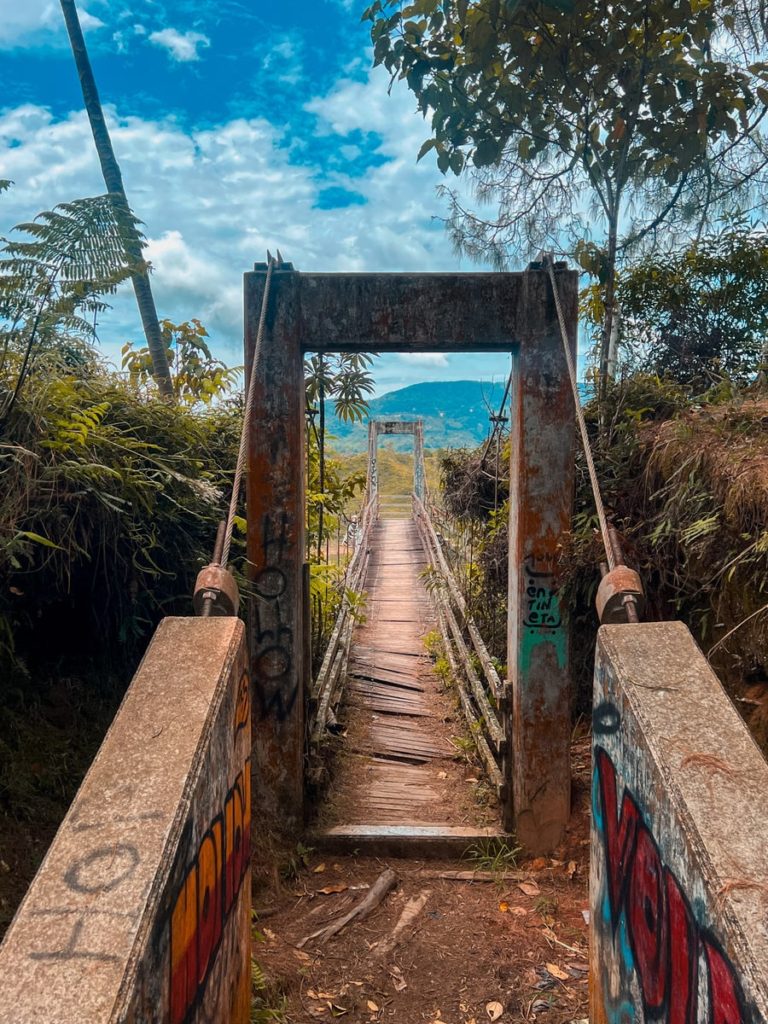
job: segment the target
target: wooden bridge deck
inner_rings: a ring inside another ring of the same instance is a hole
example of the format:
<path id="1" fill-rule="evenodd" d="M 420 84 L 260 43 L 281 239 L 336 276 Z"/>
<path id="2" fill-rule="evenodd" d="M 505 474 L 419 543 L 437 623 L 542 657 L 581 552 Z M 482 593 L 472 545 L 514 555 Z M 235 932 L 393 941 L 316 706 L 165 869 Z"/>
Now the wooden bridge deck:
<path id="1" fill-rule="evenodd" d="M 413 520 L 382 519 L 372 528 L 370 560 L 364 587 L 367 594 L 366 621 L 355 629 L 346 688 L 344 719 L 346 740 L 324 812 L 322 838 L 327 842 L 381 849 L 433 842 L 446 846 L 465 846 L 476 838 L 499 833 L 493 800 L 487 808 L 478 797 L 481 774 L 461 753 L 466 749 L 465 727 L 452 695 L 441 686 L 424 647 L 424 636 L 437 625 L 420 572 L 428 563 Z"/>

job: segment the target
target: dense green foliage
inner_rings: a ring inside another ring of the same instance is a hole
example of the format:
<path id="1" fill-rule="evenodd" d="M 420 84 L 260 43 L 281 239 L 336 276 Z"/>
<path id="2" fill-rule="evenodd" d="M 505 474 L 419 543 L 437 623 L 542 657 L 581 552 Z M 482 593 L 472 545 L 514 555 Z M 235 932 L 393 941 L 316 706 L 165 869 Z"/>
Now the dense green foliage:
<path id="1" fill-rule="evenodd" d="M 650 256 L 631 266 L 619 280 L 618 297 L 622 312 L 621 348 L 623 362 L 674 381 L 695 396 L 724 381 L 743 386 L 754 380 L 765 361 L 768 342 L 768 239 L 763 231 L 733 229 L 714 236 L 707 236 L 681 251 Z"/>
<path id="2" fill-rule="evenodd" d="M 760 60 L 762 25 L 747 24 L 747 7 L 732 0 L 633 0 L 620 4 L 590 0 L 417 0 L 403 5 L 397 0 L 375 0 L 368 10 L 376 62 L 407 82 L 432 129 L 420 155 L 434 148 L 441 171 L 471 169 L 479 200 L 496 207 L 491 217 L 467 209 L 458 195 L 452 194 L 451 228 L 456 246 L 472 256 L 504 265 L 511 259 L 531 258 L 540 247 L 566 249 L 604 286 L 604 332 L 599 367 L 605 372 L 613 309 L 613 286 L 618 255 L 654 238 L 663 224 L 700 218 L 730 199 L 732 191 L 766 166 L 758 129 L 768 101 L 764 83 L 768 66 Z"/>
<path id="3" fill-rule="evenodd" d="M 36 361 L 36 370 L 6 423 L 0 457 L 0 622 L 5 622 L 6 656 L 12 654 L 10 637 L 17 636 L 17 651 L 47 653 L 53 648 L 111 658 L 119 664 L 121 651 L 131 664 L 162 614 L 188 612 L 194 575 L 210 557 L 217 524 L 225 506 L 239 432 L 239 401 L 221 403 L 207 412 L 187 411 L 143 396 L 130 385 L 92 361 L 83 372 L 74 372 L 53 355 Z M 41 647 L 30 640 L 41 632 L 57 639 Z"/>

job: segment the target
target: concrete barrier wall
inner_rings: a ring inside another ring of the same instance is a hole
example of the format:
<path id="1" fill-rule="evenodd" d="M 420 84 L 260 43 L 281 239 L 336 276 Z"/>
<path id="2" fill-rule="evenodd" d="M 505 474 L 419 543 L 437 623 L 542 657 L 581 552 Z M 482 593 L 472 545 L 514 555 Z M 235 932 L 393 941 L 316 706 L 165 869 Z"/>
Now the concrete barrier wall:
<path id="1" fill-rule="evenodd" d="M 686 628 L 680 623 L 603 626 L 599 632 L 595 684 L 591 864 L 591 1024 L 631 1024 L 656 1020 L 665 1024 L 755 1024 L 768 1020 L 768 766 Z"/>
<path id="2" fill-rule="evenodd" d="M 247 1024 L 250 1010 L 250 699 L 242 622 L 232 618 L 168 618 L 161 623 L 98 754 L 0 948 L 0 1024 L 156 1024 L 206 1023 Z"/>

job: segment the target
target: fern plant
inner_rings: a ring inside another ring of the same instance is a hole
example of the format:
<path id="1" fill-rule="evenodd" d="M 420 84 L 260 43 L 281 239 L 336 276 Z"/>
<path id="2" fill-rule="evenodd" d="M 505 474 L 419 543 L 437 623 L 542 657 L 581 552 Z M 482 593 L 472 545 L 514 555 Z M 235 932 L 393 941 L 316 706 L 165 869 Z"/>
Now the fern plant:
<path id="1" fill-rule="evenodd" d="M 24 237 L 11 239 L 3 238 L 0 250 L 0 375 L 13 366 L 14 385 L 0 394 L 0 421 L 7 418 L 39 354 L 57 349 L 67 359 L 82 360 L 84 348 L 96 335 L 96 317 L 108 307 L 103 296 L 114 293 L 119 285 L 147 265 L 132 256 L 131 238 L 135 238 L 137 220 L 113 195 L 106 194 L 62 204 L 15 228 Z"/>

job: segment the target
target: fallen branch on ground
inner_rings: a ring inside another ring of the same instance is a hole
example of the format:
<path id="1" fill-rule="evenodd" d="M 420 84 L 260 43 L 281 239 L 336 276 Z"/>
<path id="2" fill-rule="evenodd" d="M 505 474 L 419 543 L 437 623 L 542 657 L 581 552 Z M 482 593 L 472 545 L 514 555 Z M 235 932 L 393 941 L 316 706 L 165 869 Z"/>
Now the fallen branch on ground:
<path id="1" fill-rule="evenodd" d="M 417 877 L 427 879 L 436 879 L 469 882 L 493 882 L 509 880 L 519 881 L 531 878 L 531 873 L 522 871 L 501 871 L 473 870 L 461 871 L 453 870 L 445 871 L 423 870 L 418 872 Z"/>
<path id="2" fill-rule="evenodd" d="M 355 920 L 364 920 L 379 905 L 390 890 L 394 888 L 397 883 L 397 876 L 389 867 L 379 877 L 361 902 L 354 907 L 346 914 L 334 920 L 322 928 L 301 940 L 296 945 L 300 950 L 307 942 L 315 940 L 322 944 L 339 932 L 348 924 Z"/>
<path id="3" fill-rule="evenodd" d="M 409 899 L 389 936 L 379 942 L 373 947 L 375 954 L 378 958 L 384 958 L 393 950 L 406 930 L 412 929 L 415 921 L 425 905 L 430 894 L 430 890 L 423 890 L 420 894 Z"/>

